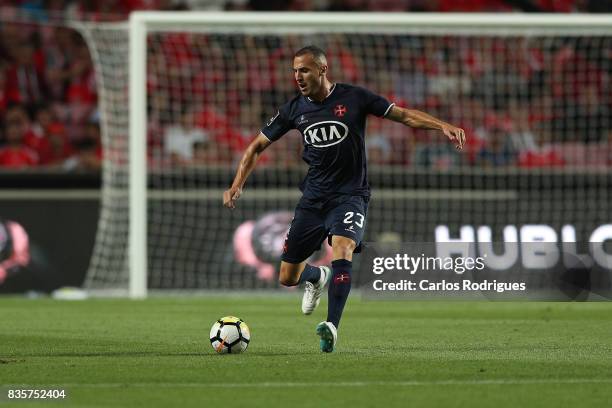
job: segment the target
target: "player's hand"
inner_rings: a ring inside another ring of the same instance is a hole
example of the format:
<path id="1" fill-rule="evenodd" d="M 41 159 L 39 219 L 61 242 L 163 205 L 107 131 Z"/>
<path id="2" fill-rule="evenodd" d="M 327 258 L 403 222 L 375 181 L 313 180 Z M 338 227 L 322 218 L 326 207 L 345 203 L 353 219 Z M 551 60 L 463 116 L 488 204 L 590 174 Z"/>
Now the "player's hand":
<path id="1" fill-rule="evenodd" d="M 444 124 L 441 129 L 446 136 L 453 142 L 458 150 L 462 150 L 466 140 L 465 133 L 463 129 L 453 126 L 449 124 Z"/>
<path id="2" fill-rule="evenodd" d="M 223 205 L 228 208 L 233 209 L 235 208 L 235 202 L 240 196 L 242 192 L 242 189 L 238 187 L 231 187 L 230 189 L 226 190 L 223 194 Z"/>

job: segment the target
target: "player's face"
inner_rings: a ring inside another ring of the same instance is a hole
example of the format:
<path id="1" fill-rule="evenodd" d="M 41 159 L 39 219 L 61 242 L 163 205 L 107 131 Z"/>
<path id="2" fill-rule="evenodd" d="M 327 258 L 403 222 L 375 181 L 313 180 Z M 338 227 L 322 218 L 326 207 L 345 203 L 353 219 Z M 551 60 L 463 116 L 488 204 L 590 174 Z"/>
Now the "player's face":
<path id="1" fill-rule="evenodd" d="M 320 67 L 311 54 L 306 54 L 294 58 L 293 67 L 294 77 L 302 95 L 307 96 L 315 95 L 320 92 L 324 82 L 326 67 Z"/>

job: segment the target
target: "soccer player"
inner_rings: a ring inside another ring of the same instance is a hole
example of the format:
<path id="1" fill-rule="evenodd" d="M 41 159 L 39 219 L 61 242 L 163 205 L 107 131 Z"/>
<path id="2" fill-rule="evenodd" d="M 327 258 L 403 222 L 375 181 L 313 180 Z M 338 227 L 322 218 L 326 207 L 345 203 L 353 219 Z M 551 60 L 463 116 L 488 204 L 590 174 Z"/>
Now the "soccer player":
<path id="1" fill-rule="evenodd" d="M 291 129 L 298 129 L 302 135 L 304 148 L 303 159 L 310 167 L 300 187 L 303 195 L 296 207 L 294 217 L 286 237 L 280 268 L 279 280 L 282 285 L 293 286 L 304 283 L 305 291 L 302 301 L 303 314 L 311 314 L 318 304 L 325 285 L 329 282 L 327 319 L 317 325 L 316 331 L 320 338 L 320 347 L 323 352 L 332 352 L 335 347 L 340 319 L 351 287 L 352 254 L 359 251 L 365 227 L 370 189 L 368 185 L 365 140 L 366 116 L 370 114 L 392 120 L 411 127 L 440 130 L 461 150 L 465 142 L 465 134 L 463 130 L 420 111 L 402 108 L 363 88 L 341 83 L 332 83 L 327 77 L 328 66 L 325 53 L 317 46 L 306 46 L 295 53 L 293 63 L 294 75 L 300 94 L 282 106 L 247 148 L 241 160 L 233 183 L 223 196 L 224 206 L 234 208 L 247 178 L 254 168 L 258 158 L 267 147 Z M 327 239 L 331 242 L 333 257 L 331 267 L 314 267 L 305 260 Z"/>

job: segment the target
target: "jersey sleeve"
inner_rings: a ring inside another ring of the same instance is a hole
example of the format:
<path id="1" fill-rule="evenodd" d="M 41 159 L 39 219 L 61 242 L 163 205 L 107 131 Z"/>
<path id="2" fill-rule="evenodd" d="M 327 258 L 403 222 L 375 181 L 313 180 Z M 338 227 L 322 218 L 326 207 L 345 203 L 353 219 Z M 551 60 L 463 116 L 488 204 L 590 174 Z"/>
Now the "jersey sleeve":
<path id="1" fill-rule="evenodd" d="M 364 88 L 360 88 L 365 107 L 366 112 L 379 117 L 383 117 L 387 115 L 394 103 L 390 103 L 387 99 L 372 92 Z"/>
<path id="2" fill-rule="evenodd" d="M 275 141 L 279 139 L 286 133 L 290 130 L 294 128 L 293 122 L 289 119 L 287 105 L 283 105 L 272 118 L 271 117 L 261 131 L 271 142 Z"/>

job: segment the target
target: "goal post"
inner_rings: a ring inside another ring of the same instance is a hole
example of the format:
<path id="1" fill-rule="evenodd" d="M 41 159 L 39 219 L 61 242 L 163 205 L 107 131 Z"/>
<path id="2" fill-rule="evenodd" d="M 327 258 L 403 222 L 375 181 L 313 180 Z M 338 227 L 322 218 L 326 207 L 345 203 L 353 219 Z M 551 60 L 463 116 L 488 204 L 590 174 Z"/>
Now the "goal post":
<path id="1" fill-rule="evenodd" d="M 147 102 L 146 81 L 147 71 L 146 67 L 147 57 L 147 19 L 141 17 L 140 13 L 134 13 L 130 15 L 129 28 L 129 75 L 128 79 L 129 89 L 129 200 L 129 251 L 128 255 L 129 275 L 129 295 L 133 298 L 141 298 L 146 297 L 147 289 L 147 164 Z"/>
<path id="2" fill-rule="evenodd" d="M 233 137 L 237 128 L 250 126 L 253 136 L 259 130 L 253 118 L 276 112 L 282 101 L 277 95 L 290 95 L 282 68 L 290 69 L 293 47 L 320 42 L 333 54 L 330 70 L 336 79 L 367 86 L 388 97 L 399 95 L 402 102 L 475 127 L 488 120 L 497 131 L 511 132 L 509 123 L 527 114 L 518 105 L 526 100 L 543 114 L 557 113 L 544 87 L 553 85 L 563 96 L 564 75 L 537 82 L 513 58 L 519 45 L 539 70 L 548 73 L 546 67 L 567 38 L 590 40 L 588 53 L 576 48 L 575 52 L 588 60 L 578 74 L 600 73 L 609 77 L 610 61 L 602 60 L 611 47 L 612 21 L 611 15 L 394 13 L 280 13 L 134 12 L 127 25 L 105 28 L 103 23 L 79 25 L 94 52 L 98 78 L 110 89 L 101 92 L 105 141 L 104 191 L 114 196 L 104 201 L 96 244 L 86 284 L 90 288 L 129 288 L 129 297 L 145 297 L 154 271 L 156 288 L 200 289 L 276 287 L 270 265 L 277 263 L 265 249 L 249 248 L 241 255 L 242 233 L 279 208 L 289 212 L 300 194 L 293 190 L 303 173 L 291 151 L 300 147 L 292 141 L 283 141 L 282 151 L 255 173 L 255 191 L 245 193 L 247 210 L 233 217 L 249 216 L 255 224 L 248 227 L 234 219 L 224 224 L 220 193 L 231 180 L 239 149 Z M 387 204 L 373 206 L 366 239 L 434 240 L 434 226 L 440 222 L 456 227 L 464 222 L 476 224 L 545 223 L 561 228 L 562 224 L 584 222 L 582 233 L 608 221 L 609 178 L 603 158 L 594 167 L 585 162 L 591 151 L 607 148 L 610 117 L 604 116 L 596 131 L 602 134 L 595 149 L 574 139 L 554 139 L 557 128 L 569 134 L 584 124 L 537 122 L 538 130 L 561 154 L 583 155 L 570 164 L 570 157 L 561 165 L 541 152 L 521 164 L 482 167 L 478 150 L 467 159 L 429 149 L 424 135 L 380 124 L 368 133 L 384 133 L 388 138 L 377 136 L 367 148 L 372 157 L 374 199 L 388 200 Z M 167 150 L 169 129 L 189 115 L 195 130 L 189 130 L 195 146 L 223 143 L 202 154 L 202 160 L 175 158 L 179 153 Z M 559 197 L 574 200 L 587 189 L 596 211 L 586 221 L 580 204 L 559 204 Z M 402 133 L 417 140 L 405 150 L 413 158 L 405 163 L 395 157 L 393 141 Z M 524 89 L 513 89 L 497 71 L 486 77 L 488 65 L 512 65 L 510 74 Z M 522 177 L 531 185 L 525 201 L 519 190 Z M 163 133 L 166 139 L 151 147 L 151 133 Z M 441 61 L 438 67 L 432 66 L 427 51 L 432 50 Z M 447 216 L 448 209 L 465 212 L 464 220 Z M 129 154 L 121 157 L 120 145 L 128 138 Z M 529 199 L 541 206 L 535 210 L 522 207 Z M 465 178 L 458 187 L 452 183 L 455 174 Z M 453 66 L 457 61 L 474 63 L 469 68 Z M 115 105 L 126 96 L 128 111 Z M 519 141 L 534 142 L 523 131 Z M 250 58 L 251 67 L 240 67 L 247 60 L 230 58 Z M 393 222 L 399 219 L 406 225 L 394 229 Z M 243 95 L 255 101 L 245 108 Z M 239 257 L 241 265 L 224 266 Z M 491 119 L 478 110 L 494 111 Z M 584 178 L 586 185 L 568 186 Z M 222 245 L 209 241 L 213 238 L 226 241 Z M 158 147 L 160 156 L 146 152 Z M 120 47 L 119 41 L 128 41 L 129 47 Z M 244 268 L 256 270 L 252 278 Z M 224 109 L 234 103 L 235 112 Z M 488 102 L 504 107 L 488 108 Z"/>

